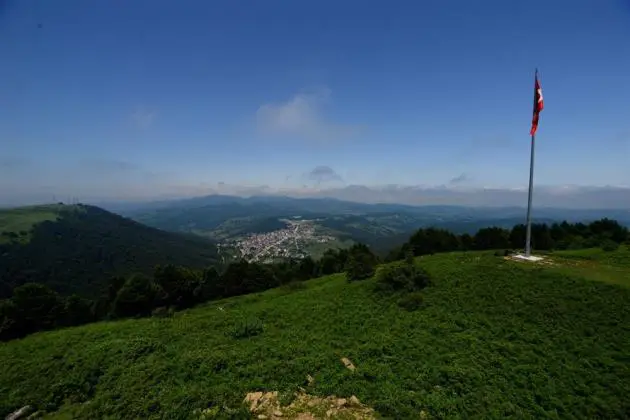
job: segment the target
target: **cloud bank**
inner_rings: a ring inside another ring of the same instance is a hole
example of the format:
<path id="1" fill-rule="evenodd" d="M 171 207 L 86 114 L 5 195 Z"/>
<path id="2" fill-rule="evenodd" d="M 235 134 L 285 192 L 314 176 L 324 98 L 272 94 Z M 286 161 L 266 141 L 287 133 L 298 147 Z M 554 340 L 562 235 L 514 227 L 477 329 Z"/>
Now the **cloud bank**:
<path id="1" fill-rule="evenodd" d="M 278 196 L 328 198 L 367 203 L 392 203 L 414 205 L 454 205 L 480 207 L 525 207 L 527 202 L 527 189 L 469 188 L 444 186 L 432 187 L 395 185 L 375 186 L 353 185 L 335 188 L 325 188 L 305 186 L 301 188 L 274 188 L 264 185 L 254 185 L 250 186 L 225 183 L 189 185 L 165 185 L 158 189 L 148 190 L 140 184 L 118 186 L 105 189 L 75 190 L 56 188 L 50 186 L 31 189 L 10 190 L 0 184 L 0 205 L 7 206 L 50 202 L 52 193 L 59 197 L 75 197 L 82 202 L 93 203 L 103 202 L 130 201 L 139 202 L 166 199 L 174 199 L 217 194 L 244 196 L 263 195 Z M 534 191 L 534 207 L 550 207 L 576 209 L 630 209 L 630 187 L 537 186 Z"/>
<path id="2" fill-rule="evenodd" d="M 304 91 L 296 94 L 288 100 L 277 103 L 267 103 L 259 107 L 256 113 L 256 122 L 259 133 L 266 137 L 275 138 L 326 142 L 344 140 L 355 135 L 358 131 L 358 127 L 335 123 L 325 115 L 324 110 L 331 100 L 331 91 L 327 88 L 321 88 L 310 91 Z"/>

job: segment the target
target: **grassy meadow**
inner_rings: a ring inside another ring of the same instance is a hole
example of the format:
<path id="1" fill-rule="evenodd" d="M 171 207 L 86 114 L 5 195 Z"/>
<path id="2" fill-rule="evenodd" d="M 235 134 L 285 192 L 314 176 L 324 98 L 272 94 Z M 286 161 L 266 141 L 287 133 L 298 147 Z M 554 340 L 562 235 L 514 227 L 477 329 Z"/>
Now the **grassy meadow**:
<path id="1" fill-rule="evenodd" d="M 432 284 L 422 291 L 423 303 L 417 311 L 406 311 L 397 305 L 397 297 L 374 294 L 374 280 L 348 283 L 342 273 L 261 293 L 218 301 L 168 317 L 108 322 L 37 334 L 0 345 L 0 417 L 29 403 L 50 419 L 91 418 L 186 419 L 195 418 L 195 410 L 212 407 L 217 417 L 238 417 L 247 413 L 238 410 L 246 393 L 253 391 L 278 391 L 286 403 L 301 386 L 314 395 L 356 396 L 384 418 L 584 418 L 625 418 L 630 410 L 630 293 L 628 249 L 613 252 L 583 251 L 550 254 L 551 263 L 533 266 L 494 256 L 492 252 L 439 254 L 419 258 L 419 263 L 433 276 Z M 347 356 L 357 368 L 351 372 L 339 359 Z M 308 374 L 315 379 L 310 385 L 306 380 Z"/>
<path id="2" fill-rule="evenodd" d="M 0 232 L 13 233 L 18 234 L 23 233 L 19 237 L 19 242 L 28 242 L 30 236 L 30 232 L 33 226 L 44 221 L 53 221 L 57 220 L 59 213 L 64 207 L 60 205 L 42 205 L 38 206 L 34 206 L 6 209 L 0 209 Z M 0 243 L 9 241 L 8 236 L 0 235 Z"/>

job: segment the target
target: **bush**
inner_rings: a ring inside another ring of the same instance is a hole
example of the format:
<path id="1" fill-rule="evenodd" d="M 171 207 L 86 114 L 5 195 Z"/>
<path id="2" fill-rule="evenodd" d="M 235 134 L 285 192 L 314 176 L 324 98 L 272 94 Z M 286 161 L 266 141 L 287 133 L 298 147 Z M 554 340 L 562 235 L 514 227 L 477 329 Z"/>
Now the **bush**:
<path id="1" fill-rule="evenodd" d="M 150 314 L 152 310 L 156 293 L 156 287 L 151 279 L 143 275 L 135 275 L 126 280 L 124 284 L 118 292 L 114 304 L 114 314 L 119 317 L 136 316 L 145 316 Z"/>
<path id="2" fill-rule="evenodd" d="M 351 255 L 349 258 L 345 268 L 348 281 L 352 281 L 363 280 L 373 276 L 375 271 L 375 262 L 369 255 Z"/>
<path id="3" fill-rule="evenodd" d="M 258 335 L 263 332 L 263 323 L 258 319 L 252 319 L 240 323 L 234 326 L 229 332 L 229 334 L 232 338 L 237 339 L 246 338 Z"/>
<path id="4" fill-rule="evenodd" d="M 607 240 L 602 241 L 601 245 L 600 245 L 603 251 L 610 252 L 616 251 L 619 247 L 619 244 L 609 239 L 605 239 Z"/>
<path id="5" fill-rule="evenodd" d="M 423 289 L 430 284 L 430 276 L 425 270 L 416 264 L 406 261 L 404 262 L 398 262 L 379 267 L 376 276 L 377 289 L 384 291 L 404 291 L 413 292 Z"/>
<path id="6" fill-rule="evenodd" d="M 398 305 L 404 309 L 408 311 L 414 311 L 421 307 L 423 302 L 423 295 L 419 292 L 414 292 L 404 296 L 398 301 Z"/>

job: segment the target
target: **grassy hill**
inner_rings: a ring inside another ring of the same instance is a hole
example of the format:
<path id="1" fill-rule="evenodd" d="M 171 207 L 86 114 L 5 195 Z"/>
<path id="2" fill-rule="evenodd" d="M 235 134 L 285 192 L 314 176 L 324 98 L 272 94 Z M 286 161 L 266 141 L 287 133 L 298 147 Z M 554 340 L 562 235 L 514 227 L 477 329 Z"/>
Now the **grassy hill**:
<path id="1" fill-rule="evenodd" d="M 248 391 L 278 391 L 285 405 L 301 386 L 311 395 L 355 396 L 386 418 L 625 418 L 630 408 L 630 250 L 622 248 L 614 252 L 582 251 L 552 253 L 545 264 L 534 265 L 507 260 L 487 252 L 452 253 L 421 257 L 418 261 L 432 276 L 432 284 L 422 291 L 423 303 L 417 311 L 407 312 L 398 306 L 396 298 L 374 294 L 374 280 L 348 283 L 342 273 L 257 294 L 227 299 L 176 314 L 171 318 L 154 318 L 101 323 L 37 334 L 0 345 L 0 416 L 27 404 L 49 413 L 48 418 L 200 418 L 192 412 L 207 408 L 218 417 L 238 417 L 236 410 Z M 347 356 L 357 368 L 351 372 L 339 359 Z"/>
<path id="2" fill-rule="evenodd" d="M 216 248 L 211 242 L 199 237 L 171 233 L 148 227 L 96 207 L 83 205 L 46 205 L 0 210 L 0 298 L 7 296 L 14 286 L 28 282 L 43 283 L 63 294 L 76 293 L 93 297 L 109 277 L 137 272 L 151 273 L 156 265 L 170 263 L 195 267 L 205 267 L 212 263 L 216 256 Z"/>

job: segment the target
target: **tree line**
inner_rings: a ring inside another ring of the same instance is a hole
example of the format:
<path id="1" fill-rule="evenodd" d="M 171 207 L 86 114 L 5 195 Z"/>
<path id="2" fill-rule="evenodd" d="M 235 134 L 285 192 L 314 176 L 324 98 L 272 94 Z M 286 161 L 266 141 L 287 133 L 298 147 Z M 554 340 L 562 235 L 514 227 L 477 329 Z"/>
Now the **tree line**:
<path id="1" fill-rule="evenodd" d="M 474 235 L 466 234 L 457 235 L 447 230 L 434 228 L 419 229 L 402 245 L 394 249 L 387 255 L 386 260 L 391 261 L 403 259 L 407 253 L 411 253 L 415 256 L 424 255 L 440 252 L 501 249 L 506 250 L 523 249 L 526 238 L 526 225 L 519 224 L 510 229 L 506 229 L 498 227 L 488 227 L 479 229 Z M 531 237 L 532 249 L 541 251 L 579 249 L 597 247 L 609 249 L 614 249 L 629 238 L 628 229 L 614 220 L 606 218 L 588 223 L 569 223 L 565 221 L 548 225 L 543 223 L 531 225 Z"/>
<path id="2" fill-rule="evenodd" d="M 329 249 L 318 261 L 309 257 L 272 264 L 263 264 L 242 260 L 233 262 L 219 270 L 215 267 L 197 269 L 169 264 L 157 266 L 151 276 L 143 274 L 111 277 L 97 299 L 87 299 L 76 295 L 62 296 L 44 284 L 29 283 L 13 288 L 11 297 L 0 301 L 0 340 L 6 340 L 21 337 L 37 331 L 77 325 L 101 320 L 145 316 L 169 316 L 173 311 L 188 308 L 207 301 L 263 291 L 272 288 L 344 271 L 349 281 L 359 280 L 372 277 L 379 262 L 402 260 L 415 256 L 444 252 L 493 249 L 506 250 L 522 248 L 525 241 L 525 225 L 516 225 L 511 230 L 494 227 L 482 228 L 474 235 L 465 234 L 457 235 L 444 229 L 426 228 L 417 230 L 407 242 L 391 251 L 384 259 L 379 258 L 366 244 L 355 244 L 347 249 Z M 599 246 L 611 250 L 629 239 L 628 229 L 613 220 L 603 219 L 588 224 L 574 223 L 532 224 L 532 245 L 536 250 L 573 249 Z"/>

